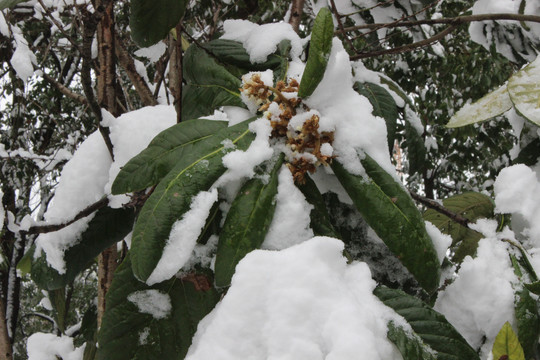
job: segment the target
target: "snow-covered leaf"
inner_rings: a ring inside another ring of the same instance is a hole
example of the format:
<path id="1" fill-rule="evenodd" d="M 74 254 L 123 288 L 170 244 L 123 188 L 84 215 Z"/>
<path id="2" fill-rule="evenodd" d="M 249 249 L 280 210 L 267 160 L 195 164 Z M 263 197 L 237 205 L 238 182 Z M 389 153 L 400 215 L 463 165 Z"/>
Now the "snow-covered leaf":
<path id="1" fill-rule="evenodd" d="M 215 284 L 220 287 L 229 285 L 237 264 L 248 253 L 260 247 L 264 240 L 272 221 L 276 204 L 275 199 L 278 186 L 278 173 L 281 167 L 283 156 L 271 167 L 267 168 L 269 178 L 266 182 L 260 177 L 256 177 L 247 181 L 241 188 L 231 206 L 224 223 L 219 239 L 215 267 Z"/>
<path id="2" fill-rule="evenodd" d="M 222 39 L 216 39 L 201 45 L 207 50 L 218 58 L 220 62 L 236 66 L 243 69 L 251 71 L 259 70 L 274 69 L 281 65 L 281 57 L 276 54 L 270 54 L 266 62 L 260 63 L 251 63 L 250 56 L 241 43 L 237 41 Z"/>
<path id="3" fill-rule="evenodd" d="M 472 104 L 467 104 L 462 108 L 451 118 L 446 126 L 450 128 L 460 127 L 487 120 L 502 114 L 511 109 L 512 107 L 512 102 L 509 95 L 510 87 L 510 82 L 508 85 L 508 90 L 506 84 L 503 85 L 496 90 L 491 92 Z"/>
<path id="4" fill-rule="evenodd" d="M 131 0 L 131 9 L 130 26 L 133 40 L 141 47 L 148 47 L 158 42 L 166 37 L 170 30 L 174 28 L 179 22 L 184 13 L 186 5 L 186 1 L 182 0 L 156 0 L 152 1 L 140 0 Z"/>
<path id="5" fill-rule="evenodd" d="M 173 279 L 150 287 L 136 279 L 133 272 L 129 255 L 116 271 L 111 287 L 107 295 L 107 307 L 98 336 L 98 360 L 116 360 L 149 359 L 172 360 L 183 359 L 190 345 L 199 321 L 211 311 L 219 300 L 219 295 L 211 285 L 211 280 L 202 274 L 193 274 L 183 279 Z M 133 294 L 138 294 L 139 301 L 129 301 L 136 300 Z M 163 304 L 157 301 L 170 300 Z"/>
<path id="6" fill-rule="evenodd" d="M 437 352 L 437 359 L 442 360 L 479 360 L 479 356 L 476 352 L 446 319 L 443 315 L 437 312 L 420 300 L 401 291 L 381 286 L 374 289 L 374 294 L 387 306 L 393 309 L 407 320 L 414 332 L 428 345 Z"/>
<path id="7" fill-rule="evenodd" d="M 421 286 L 429 292 L 434 291 L 438 286 L 440 271 L 438 257 L 433 244 L 426 231 L 423 219 L 411 198 L 402 185 L 398 183 L 367 154 L 362 162 L 369 179 L 349 173 L 338 161 L 334 161 L 332 165 L 335 174 L 368 224 L 386 244 L 390 250 L 394 253 L 417 280 Z"/>
<path id="8" fill-rule="evenodd" d="M 460 262 L 468 255 L 474 255 L 479 241 L 482 237 L 481 234 L 454 221 L 450 218 L 432 209 L 429 209 L 425 211 L 423 216 L 425 220 L 430 222 L 436 226 L 442 233 L 450 235 L 453 241 L 453 245 L 460 244 L 454 256 L 455 261 Z M 481 218 L 492 218 L 494 215 L 494 210 L 495 206 L 491 198 L 483 194 L 474 192 L 469 192 L 462 194 L 456 195 L 443 200 L 443 206 L 454 213 L 463 217 L 473 222 Z"/>
<path id="9" fill-rule="evenodd" d="M 501 329 L 496 338 L 493 347 L 492 353 L 493 355 L 493 359 L 516 360 L 525 360 L 525 356 L 522 348 L 519 342 L 518 338 L 514 332 L 510 324 L 506 322 Z"/>
<path id="10" fill-rule="evenodd" d="M 361 83 L 357 82 L 354 87 L 357 92 L 367 97 L 373 107 L 373 115 L 382 117 L 386 120 L 387 133 L 387 137 L 389 149 L 389 153 L 392 154 L 395 139 L 398 114 L 396 102 L 386 89 L 379 85 L 371 83 Z"/>
<path id="11" fill-rule="evenodd" d="M 246 149 L 254 137 L 247 128 L 251 119 L 234 126 L 224 129 L 216 134 L 212 139 L 214 147 L 204 148 L 205 151 L 197 152 L 197 157 L 189 164 L 180 163 L 167 174 L 158 185 L 143 207 L 140 213 L 134 229 L 131 249 L 134 274 L 141 280 L 146 281 L 153 271 L 162 256 L 163 251 L 173 225 L 182 215 L 190 209 L 192 198 L 202 191 L 206 191 L 224 172 L 225 168 L 222 162 L 222 157 L 234 148 L 224 145 L 224 141 L 229 138 L 238 149 Z"/>
<path id="12" fill-rule="evenodd" d="M 509 79 L 507 88 L 511 101 L 514 105 L 518 113 L 538 126 L 540 126 L 540 57 L 516 73 Z"/>
<path id="13" fill-rule="evenodd" d="M 298 96 L 304 98 L 310 96 L 323 78 L 331 50 L 334 30 L 332 15 L 329 9 L 325 7 L 320 10 L 315 20 L 312 31 L 308 58 L 304 72 L 299 87 Z"/>
<path id="14" fill-rule="evenodd" d="M 392 321 L 388 323 L 388 331 L 387 336 L 396 346 L 399 350 L 404 360 L 436 360 L 436 357 L 428 351 L 426 346 L 419 337 L 409 333 Z"/>
<path id="15" fill-rule="evenodd" d="M 204 146 L 208 144 L 209 140 L 216 132 L 227 127 L 227 122 L 201 119 L 184 121 L 165 130 L 156 136 L 144 151 L 133 158 L 123 167 L 113 183 L 111 190 L 113 194 L 119 194 L 142 190 L 157 183 L 174 167 L 180 162 L 187 164 L 191 163 Z M 217 146 L 210 142 L 210 146 Z"/>
<path id="16" fill-rule="evenodd" d="M 66 273 L 60 274 L 47 263 L 46 256 L 43 252 L 38 258 L 33 260 L 31 267 L 31 277 L 40 288 L 48 290 L 53 290 L 62 288 L 73 281 L 77 275 L 89 265 L 103 250 L 121 240 L 130 233 L 133 227 L 134 217 L 133 211 L 129 209 L 113 209 L 106 207 L 99 210 L 89 224 L 87 229 L 82 233 L 81 240 L 76 244 L 65 251 L 64 258 L 66 266 Z"/>
<path id="17" fill-rule="evenodd" d="M 317 186 L 310 176 L 306 174 L 305 179 L 305 184 L 296 185 L 304 195 L 307 202 L 313 206 L 313 208 L 310 213 L 310 225 L 315 236 L 326 236 L 336 238 L 341 238 L 341 237 L 332 224 L 330 218 L 328 211 L 325 204 L 325 201 Z"/>

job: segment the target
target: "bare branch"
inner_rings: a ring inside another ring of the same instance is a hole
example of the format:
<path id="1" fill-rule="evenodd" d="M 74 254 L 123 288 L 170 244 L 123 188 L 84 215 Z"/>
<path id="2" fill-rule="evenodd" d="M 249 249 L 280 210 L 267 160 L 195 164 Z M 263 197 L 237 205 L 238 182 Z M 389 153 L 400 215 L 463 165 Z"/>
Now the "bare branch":
<path id="1" fill-rule="evenodd" d="M 289 23 L 293 28 L 295 32 L 298 32 L 299 27 L 303 11 L 305 0 L 292 0 L 290 17 L 289 19 Z"/>
<path id="2" fill-rule="evenodd" d="M 331 4 L 332 10 L 337 20 L 339 29 L 342 31 L 343 36 L 351 48 L 355 53 L 359 53 L 358 52 L 355 47 L 351 40 L 347 35 L 344 30 L 344 27 L 339 13 L 335 4 L 335 0 L 330 0 Z"/>
<path id="3" fill-rule="evenodd" d="M 336 30 L 336 33 L 350 32 L 351 31 L 366 29 L 379 29 L 384 28 L 407 27 L 422 25 L 428 25 L 445 24 L 458 25 L 481 21 L 486 21 L 505 20 L 518 21 L 540 22 L 540 16 L 532 15 L 526 15 L 506 13 L 500 13 L 498 14 L 484 14 L 460 16 L 451 18 L 429 19 L 410 21 L 400 21 L 388 23 L 384 23 L 366 24 L 349 27 L 342 29 Z"/>
<path id="4" fill-rule="evenodd" d="M 434 210 L 448 217 L 459 224 L 467 228 L 468 228 L 469 220 L 460 215 L 453 212 L 443 206 L 437 202 L 431 199 L 422 196 L 412 191 L 409 191 L 413 199 L 423 204 L 429 208 Z"/>
<path id="5" fill-rule="evenodd" d="M 45 79 L 59 90 L 60 92 L 68 97 L 77 101 L 84 105 L 88 105 L 88 103 L 87 99 L 83 96 L 74 92 L 70 89 L 49 75 L 44 72 L 43 73 L 43 78 Z"/>
<path id="6" fill-rule="evenodd" d="M 350 57 L 351 60 L 354 60 L 371 57 L 383 55 L 400 53 L 410 51 L 414 49 L 426 46 L 440 40 L 457 28 L 457 25 L 451 25 L 444 30 L 434 36 L 430 38 L 426 39 L 410 44 L 394 48 L 369 52 L 359 53 Z"/>
<path id="7" fill-rule="evenodd" d="M 29 227 L 29 229 L 25 231 L 21 231 L 21 233 L 28 234 L 36 234 L 47 233 L 57 231 L 62 229 L 83 218 L 88 216 L 94 212 L 106 206 L 109 201 L 107 197 L 105 197 L 100 200 L 90 205 L 78 213 L 70 220 L 66 222 L 59 224 L 54 224 L 38 225 Z"/>

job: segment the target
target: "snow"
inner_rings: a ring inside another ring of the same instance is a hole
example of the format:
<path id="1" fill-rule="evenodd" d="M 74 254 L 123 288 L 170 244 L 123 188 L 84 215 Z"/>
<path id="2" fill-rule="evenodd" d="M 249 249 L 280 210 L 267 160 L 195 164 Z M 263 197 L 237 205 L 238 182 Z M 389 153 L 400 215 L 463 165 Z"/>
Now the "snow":
<path id="1" fill-rule="evenodd" d="M 441 265 L 446 255 L 446 253 L 452 242 L 452 236 L 444 234 L 434 225 L 426 220 L 425 224 L 426 226 L 426 230 L 432 241 L 438 256 L 439 261 Z"/>
<path id="2" fill-rule="evenodd" d="M 250 253 L 239 263 L 227 294 L 211 313 L 200 322 L 186 359 L 191 360 L 208 359 L 225 360 L 232 359 L 259 360 L 274 359 L 287 360 L 358 359 L 359 348 L 363 358 L 374 360 L 401 359 L 401 355 L 386 337 L 388 320 L 393 320 L 398 324 L 404 324 L 403 320 L 389 308 L 383 305 L 372 293 L 376 285 L 366 264 L 362 263 L 348 264 L 342 253 L 344 246 L 340 240 L 322 237 L 317 237 L 279 252 L 259 250 Z"/>
<path id="3" fill-rule="evenodd" d="M 189 210 L 173 226 L 165 247 L 164 247 L 162 256 L 152 273 L 145 282 L 150 285 L 164 281 L 175 275 L 189 260 L 195 247 L 198 238 L 209 214 L 211 208 L 218 198 L 218 192 L 216 188 L 212 190 L 198 193 L 193 199 Z"/>
<path id="4" fill-rule="evenodd" d="M 26 40 L 22 34 L 21 30 L 14 26 L 12 28 L 14 40 L 15 50 L 10 60 L 10 62 L 16 72 L 18 77 L 23 80 L 24 83 L 27 84 L 29 78 L 33 75 L 34 71 L 34 64 L 38 64 L 35 55 L 29 50 L 28 44 Z"/>
<path id="5" fill-rule="evenodd" d="M 312 238 L 314 234 L 310 227 L 310 214 L 313 206 L 307 202 L 303 194 L 294 184 L 292 175 L 290 171 L 286 166 L 282 166 L 278 176 L 278 192 L 276 196 L 276 206 L 274 216 L 268 232 L 262 245 L 262 249 L 281 250 L 300 243 Z"/>
<path id="6" fill-rule="evenodd" d="M 39 333 L 39 332 L 31 335 L 27 341 L 27 350 L 28 360 L 56 360 L 60 358 L 64 360 L 82 360 L 84 352 L 84 345 L 75 349 L 73 342 L 73 338 L 68 336 L 61 336 L 59 337 L 53 334 Z"/>
<path id="7" fill-rule="evenodd" d="M 521 215 L 525 223 L 525 228 L 523 234 L 528 238 L 527 245 L 538 248 L 540 247 L 540 185 L 538 175 L 530 168 L 522 164 L 518 164 L 504 169 L 500 172 L 494 184 L 496 211 L 498 213 L 515 213 Z"/>
<path id="8" fill-rule="evenodd" d="M 141 48 L 134 52 L 135 55 L 140 57 L 144 57 L 148 58 L 151 62 L 157 62 L 165 52 L 167 49 L 167 45 L 163 42 L 158 42 L 158 43 L 147 48 Z"/>
<path id="9" fill-rule="evenodd" d="M 154 319 L 158 320 L 166 318 L 171 313 L 172 307 L 170 296 L 155 289 L 151 289 L 147 290 L 143 290 L 134 292 L 127 296 L 127 300 L 131 302 L 137 306 L 139 312 L 152 315 Z"/>
<path id="10" fill-rule="evenodd" d="M 446 316 L 447 320 L 458 330 L 473 348 L 482 348 L 484 355 L 490 351 L 496 336 L 504 323 L 508 320 L 512 325 L 515 321 L 514 308 L 514 290 L 513 285 L 518 283 L 518 279 L 514 272 L 509 255 L 509 245 L 501 240 L 505 236 L 511 237 L 510 232 L 496 234 L 497 222 L 493 220 L 481 219 L 472 227 L 483 233 L 487 237 L 479 241 L 476 258 L 469 257 L 465 258 L 454 282 L 447 287 L 444 291 L 440 292 L 434 308 Z M 481 340 L 486 337 L 485 343 Z"/>
<path id="11" fill-rule="evenodd" d="M 249 123 L 249 130 L 257 135 L 246 151 L 238 150 L 233 151 L 227 154 L 223 158 L 223 163 L 227 169 L 225 173 L 220 178 L 215 186 L 220 186 L 227 182 L 244 177 L 252 178 L 255 174 L 254 168 L 263 162 L 272 158 L 274 151 L 270 145 L 269 140 L 271 134 L 272 128 L 269 121 L 263 117 Z"/>
<path id="12" fill-rule="evenodd" d="M 295 32 L 290 24 L 286 23 L 275 23 L 260 25 L 255 24 L 245 20 L 226 20 L 223 25 L 224 31 L 224 35 L 220 38 L 224 39 L 233 40 L 241 42 L 250 56 L 251 63 L 262 63 L 266 61 L 268 56 L 276 51 L 279 43 L 283 40 L 291 40 L 291 57 L 299 57 L 303 49 L 303 42 Z"/>
<path id="13" fill-rule="evenodd" d="M 311 108 L 319 111 L 322 116 L 319 123 L 321 129 L 335 129 L 334 149 L 338 161 L 342 163 L 349 172 L 359 175 L 363 175 L 364 171 L 360 162 L 359 151 L 367 153 L 382 167 L 389 173 L 395 176 L 395 170 L 388 157 L 386 125 L 384 119 L 372 115 L 372 107 L 368 99 L 353 90 L 353 76 L 349 57 L 340 40 L 334 37 L 328 65 L 322 80 L 311 96 L 305 99 L 305 103 Z"/>
<path id="14" fill-rule="evenodd" d="M 112 162 L 108 150 L 100 133 L 96 131 L 83 142 L 70 160 L 64 166 L 53 200 L 44 216 L 47 222 L 53 224 L 59 224 L 71 219 L 76 214 L 102 198 L 105 194 L 104 187 L 109 178 L 109 169 Z M 61 274 L 65 273 L 65 264 L 63 258 L 64 251 L 77 243 L 81 233 L 87 228 L 89 222 L 93 216 L 88 216 L 58 231 L 39 235 L 36 241 L 36 250 L 33 257 L 37 258 L 44 250 L 48 264 Z"/>

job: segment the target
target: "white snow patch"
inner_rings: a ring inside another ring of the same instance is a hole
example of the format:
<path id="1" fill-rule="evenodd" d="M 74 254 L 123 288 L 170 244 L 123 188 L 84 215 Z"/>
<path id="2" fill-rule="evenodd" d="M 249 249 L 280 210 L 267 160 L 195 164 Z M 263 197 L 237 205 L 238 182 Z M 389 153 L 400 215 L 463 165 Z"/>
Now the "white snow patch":
<path id="1" fill-rule="evenodd" d="M 238 265 L 227 294 L 211 313 L 200 322 L 186 360 L 235 360 L 239 359 L 260 360 L 274 359 L 287 360 L 358 359 L 360 348 L 363 359 L 384 360 L 401 359 L 401 355 L 387 338 L 387 323 L 390 319 L 408 328 L 402 319 L 389 308 L 384 305 L 371 293 L 377 284 L 372 280 L 369 268 L 365 263 L 348 264 L 342 253 L 345 244 L 335 238 L 316 237 L 308 241 L 281 251 L 256 250 L 247 255 Z"/>
<path id="2" fill-rule="evenodd" d="M 44 217 L 47 222 L 52 224 L 63 223 L 85 208 L 101 199 L 105 194 L 104 188 L 109 178 L 109 169 L 112 163 L 111 158 L 101 134 L 96 131 L 85 140 L 64 167 L 53 199 Z M 36 241 L 36 250 L 33 257 L 38 257 L 42 250 L 45 251 L 47 262 L 61 274 L 65 273 L 64 251 L 78 242 L 81 233 L 87 228 L 93 214 L 76 222 L 58 231 L 39 235 Z"/>
<path id="3" fill-rule="evenodd" d="M 163 42 L 159 42 L 156 44 L 146 48 L 142 48 L 138 50 L 134 53 L 136 56 L 149 58 L 148 59 L 152 62 L 157 62 L 165 52 L 167 49 L 167 45 Z"/>
<path id="4" fill-rule="evenodd" d="M 53 334 L 43 333 L 34 333 L 27 339 L 27 350 L 28 360 L 56 360 L 60 358 L 64 360 L 82 360 L 84 353 L 84 345 L 78 348 L 75 348 L 73 342 L 73 338 L 68 336 L 61 336 L 59 337 Z"/>
<path id="5" fill-rule="evenodd" d="M 192 199 L 191 207 L 189 211 L 184 214 L 182 218 L 173 225 L 171 232 L 164 248 L 162 256 L 146 283 L 150 285 L 167 280 L 176 274 L 190 259 L 198 238 L 209 214 L 211 208 L 218 198 L 218 192 L 216 188 L 206 192 L 201 192 Z"/>
<path id="6" fill-rule="evenodd" d="M 164 319 L 170 314 L 172 307 L 170 296 L 155 289 L 150 289 L 148 290 L 143 290 L 134 292 L 128 295 L 127 300 L 131 302 L 137 306 L 139 312 L 152 315 L 155 320 Z"/>
<path id="7" fill-rule="evenodd" d="M 473 259 L 469 256 L 465 258 L 457 275 L 456 280 L 440 293 L 434 308 L 446 316 L 448 320 L 464 337 L 473 348 L 478 349 L 482 344 L 483 335 L 487 340 L 482 347 L 484 352 L 490 352 L 495 338 L 502 326 L 507 321 L 515 323 L 514 308 L 514 290 L 512 285 L 518 281 L 509 258 L 508 249 L 508 244 L 503 242 L 496 236 L 491 236 L 480 240 L 477 251 L 477 257 Z M 490 232 L 495 235 L 497 222 L 489 220 L 481 220 L 477 229 Z"/>
<path id="8" fill-rule="evenodd" d="M 309 204 L 299 189 L 295 186 L 291 172 L 286 166 L 282 166 L 278 178 L 279 183 L 276 198 L 277 202 L 273 219 L 268 232 L 262 245 L 262 249 L 279 250 L 284 249 L 308 240 L 314 236 L 312 229 L 310 227 L 310 215 L 313 205 Z"/>
<path id="9" fill-rule="evenodd" d="M 12 27 L 13 34 L 14 40 L 14 44 L 16 48 L 10 60 L 11 65 L 12 65 L 16 72 L 18 77 L 26 84 L 29 78 L 33 75 L 34 71 L 34 66 L 37 62 L 36 58 L 34 54 L 29 48 L 28 44 L 26 40 L 19 29 L 15 27 Z"/>
<path id="10" fill-rule="evenodd" d="M 446 255 L 448 249 L 452 242 L 452 239 L 450 235 L 443 234 L 437 227 L 426 220 L 425 224 L 426 226 L 426 230 L 432 241 L 438 256 L 439 261 L 441 265 Z"/>
<path id="11" fill-rule="evenodd" d="M 255 24 L 246 20 L 226 20 L 223 25 L 224 31 L 224 35 L 220 38 L 224 39 L 233 40 L 241 42 L 250 56 L 251 63 L 262 63 L 266 61 L 268 56 L 276 51 L 279 44 L 282 40 L 291 40 L 291 57 L 298 57 L 302 51 L 302 41 L 289 23 L 275 23 L 260 25 Z"/>

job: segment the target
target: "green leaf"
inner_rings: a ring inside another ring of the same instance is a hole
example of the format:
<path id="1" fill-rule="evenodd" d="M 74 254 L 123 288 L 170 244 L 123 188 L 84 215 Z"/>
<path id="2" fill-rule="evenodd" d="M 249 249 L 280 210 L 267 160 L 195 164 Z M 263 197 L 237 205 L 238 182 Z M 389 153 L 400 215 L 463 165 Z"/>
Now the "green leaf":
<path id="1" fill-rule="evenodd" d="M 288 69 L 289 69 L 289 56 L 291 48 L 291 40 L 282 40 L 278 46 L 278 52 L 280 56 L 280 62 L 279 71 L 274 71 L 274 76 L 275 82 L 280 81 L 278 80 L 286 81 Z"/>
<path id="2" fill-rule="evenodd" d="M 422 287 L 429 292 L 435 291 L 438 286 L 440 271 L 438 257 L 432 242 L 426 231 L 422 217 L 409 195 L 402 186 L 398 183 L 367 154 L 362 163 L 369 178 L 350 174 L 338 161 L 334 161 L 332 165 L 335 174 L 368 224 L 385 243 L 417 280 Z"/>
<path id="3" fill-rule="evenodd" d="M 426 165 L 426 155 L 427 151 L 425 145 L 424 139 L 421 134 L 419 134 L 414 126 L 409 122 L 411 121 L 406 121 L 405 126 L 405 132 L 406 144 L 403 146 L 407 148 L 407 152 L 409 159 L 409 175 L 413 175 L 417 173 L 422 173 Z"/>
<path id="4" fill-rule="evenodd" d="M 513 164 L 523 163 L 528 166 L 533 166 L 537 163 L 540 156 L 540 138 L 536 138 L 526 145 L 526 146 L 521 148 L 520 152 L 516 159 L 513 160 Z"/>
<path id="5" fill-rule="evenodd" d="M 530 284 L 524 284 L 525 287 L 531 292 L 536 295 L 540 295 L 540 281 L 537 281 Z"/>
<path id="6" fill-rule="evenodd" d="M 239 191 L 228 212 L 219 239 L 215 267 L 215 276 L 216 286 L 221 287 L 229 285 L 237 264 L 246 255 L 253 250 L 258 249 L 263 242 L 271 224 L 275 208 L 275 197 L 278 185 L 278 174 L 283 161 L 283 156 L 280 156 L 276 163 L 268 166 L 269 180 L 265 181 L 259 177 L 248 180 Z"/>
<path id="7" fill-rule="evenodd" d="M 509 80 L 507 86 L 511 101 L 518 113 L 536 125 L 540 127 L 540 89 L 538 80 L 540 75 L 540 58 L 532 62 L 524 68 L 513 75 Z"/>
<path id="8" fill-rule="evenodd" d="M 465 256 L 475 254 L 478 242 L 483 236 L 479 233 L 460 224 L 454 221 L 450 218 L 432 209 L 429 209 L 424 212 L 423 219 L 430 222 L 434 225 L 442 232 L 451 236 L 453 241 L 453 245 L 461 243 L 454 257 L 454 261 L 461 262 Z M 469 192 L 462 194 L 456 195 L 443 200 L 443 206 L 447 209 L 473 222 L 481 218 L 494 218 L 494 204 L 491 198 L 483 194 L 474 192 Z"/>
<path id="9" fill-rule="evenodd" d="M 476 352 L 450 323 L 446 319 L 443 315 L 437 312 L 420 300 L 399 290 L 391 289 L 383 286 L 379 286 L 374 290 L 374 294 L 387 306 L 393 309 L 407 321 L 415 333 L 432 349 L 436 351 L 438 360 L 479 360 L 479 356 Z"/>
<path id="10" fill-rule="evenodd" d="M 195 45 L 191 45 L 184 54 L 183 65 L 183 75 L 188 84 L 206 87 L 216 87 L 228 92 L 233 95 L 240 96 L 239 89 L 241 85 L 241 81 L 229 72 L 222 66 L 204 50 Z"/>
<path id="11" fill-rule="evenodd" d="M 133 158 L 121 169 L 112 186 L 112 194 L 118 194 L 139 191 L 156 184 L 179 162 L 191 163 L 201 149 L 215 133 L 227 127 L 227 122 L 199 119 L 186 121 L 172 126 L 158 134 L 143 151 Z"/>
<path id="12" fill-rule="evenodd" d="M 214 109 L 218 109 L 222 106 L 232 106 L 245 107 L 239 96 L 233 94 L 218 87 L 200 87 L 197 85 L 184 85 L 182 93 L 182 119 L 194 119 L 214 114 Z"/>
<path id="13" fill-rule="evenodd" d="M 133 40 L 139 47 L 148 47 L 158 42 L 166 37 L 171 29 L 173 29 L 178 24 L 184 13 L 186 5 L 186 0 L 155 0 L 151 1 L 143 0 L 131 0 L 131 7 L 130 26 Z"/>
<path id="14" fill-rule="evenodd" d="M 251 63 L 249 54 L 248 53 L 243 46 L 243 44 L 237 41 L 222 39 L 216 39 L 201 45 L 217 58 L 221 63 L 229 64 L 251 71 L 274 69 L 278 68 L 281 64 L 281 57 L 275 54 L 270 54 L 266 62 L 260 63 Z"/>
<path id="15" fill-rule="evenodd" d="M 302 98 L 306 98 L 312 94 L 322 79 L 326 68 L 331 51 L 334 28 L 332 15 L 329 9 L 325 7 L 320 10 L 314 22 L 310 43 L 308 59 L 306 65 L 299 87 L 298 96 Z"/>
<path id="16" fill-rule="evenodd" d="M 163 178 L 145 204 L 140 213 L 133 232 L 132 240 L 131 257 L 134 275 L 144 282 L 150 276 L 161 257 L 172 226 L 184 213 L 190 209 L 192 198 L 202 191 L 206 191 L 224 172 L 225 168 L 222 162 L 222 157 L 233 149 L 224 144 L 225 140 L 230 139 L 239 149 L 243 150 L 248 147 L 253 138 L 253 134 L 246 128 L 253 118 L 231 127 L 224 129 L 213 136 L 211 141 L 212 147 L 208 147 L 197 153 L 195 159 L 188 164 L 180 163 Z"/>
<path id="17" fill-rule="evenodd" d="M 143 359 L 175 360 L 184 359 L 191 342 L 199 321 L 213 309 L 219 300 L 219 295 L 211 285 L 211 280 L 202 275 L 194 274 L 188 279 L 172 279 L 151 287 L 138 281 L 133 274 L 129 255 L 116 271 L 112 285 L 106 297 L 107 307 L 98 336 L 99 344 L 97 360 L 120 360 Z M 164 318 L 156 319 L 152 315 L 140 312 L 137 306 L 127 298 L 136 291 L 149 291 L 147 290 L 159 291 L 162 295 L 169 296 L 172 306 L 171 311 Z"/>
<path id="18" fill-rule="evenodd" d="M 506 322 L 501 329 L 497 336 L 496 336 L 492 351 L 493 359 L 501 360 L 499 359 L 508 360 L 525 360 L 525 356 L 522 348 L 519 342 L 518 338 L 514 332 L 510 324 Z"/>
<path id="19" fill-rule="evenodd" d="M 396 325 L 392 320 L 388 324 L 388 331 L 387 335 L 388 339 L 394 343 L 400 352 L 404 360 L 436 360 L 436 357 L 429 352 L 426 345 L 422 341 L 416 334 L 410 334 L 401 327 Z"/>
<path id="20" fill-rule="evenodd" d="M 15 5 L 29 1 L 30 0 L 0 0 L 0 11 L 4 10 L 8 8 L 14 7 Z"/>
<path id="21" fill-rule="evenodd" d="M 340 239 L 341 237 L 332 224 L 328 211 L 326 207 L 324 198 L 318 189 L 315 183 L 307 174 L 305 177 L 305 183 L 297 186 L 304 195 L 307 202 L 314 206 L 310 213 L 310 225 L 313 230 L 315 236 L 326 236 Z"/>
<path id="22" fill-rule="evenodd" d="M 397 106 L 393 97 L 389 94 L 387 90 L 379 85 L 371 83 L 364 83 L 356 82 L 354 86 L 355 90 L 360 94 L 368 98 L 373 107 L 373 111 L 372 114 L 384 118 L 386 122 L 389 153 L 392 154 L 396 135 L 396 128 L 398 115 Z"/>
<path id="23" fill-rule="evenodd" d="M 31 277 L 39 287 L 50 291 L 63 288 L 74 280 L 76 276 L 88 266 L 103 250 L 124 239 L 131 231 L 133 227 L 134 217 L 134 212 L 130 209 L 114 209 L 106 207 L 97 211 L 96 215 L 89 223 L 88 227 L 83 233 L 79 242 L 65 251 L 64 259 L 66 267 L 66 271 L 63 275 L 59 273 L 48 264 L 44 253 L 34 260 L 31 269 Z"/>
<path id="24" fill-rule="evenodd" d="M 531 296 L 529 292 L 526 288 L 524 288 L 516 292 L 515 305 L 515 313 L 516 317 L 519 342 L 521 343 L 527 359 L 533 358 L 534 353 L 537 345 L 540 332 L 540 321 L 537 307 L 537 303 Z"/>
<path id="25" fill-rule="evenodd" d="M 512 108 L 512 102 L 509 95 L 510 82 L 507 89 L 506 83 L 496 90 L 489 93 L 472 104 L 466 105 L 453 115 L 446 126 L 450 128 L 460 127 L 491 119 L 504 113 Z"/>

